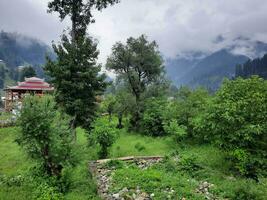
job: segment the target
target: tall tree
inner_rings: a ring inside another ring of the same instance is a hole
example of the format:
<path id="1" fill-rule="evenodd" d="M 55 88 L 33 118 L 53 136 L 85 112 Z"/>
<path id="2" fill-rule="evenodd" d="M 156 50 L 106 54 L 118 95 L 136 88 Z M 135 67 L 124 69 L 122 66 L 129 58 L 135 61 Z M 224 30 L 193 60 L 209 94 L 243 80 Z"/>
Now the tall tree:
<path id="1" fill-rule="evenodd" d="M 162 58 L 158 49 L 158 47 L 155 41 L 151 42 L 148 41 L 146 35 L 142 35 L 138 38 L 130 37 L 127 41 L 126 45 L 119 42 L 114 45 L 112 49 L 112 53 L 107 60 L 107 64 L 106 65 L 107 69 L 113 70 L 117 74 L 123 78 L 126 83 L 128 83 L 134 96 L 136 100 L 136 110 L 131 121 L 133 126 L 137 128 L 141 117 L 142 112 L 140 104 L 142 100 L 142 95 L 146 90 L 149 85 L 157 80 L 162 74 L 164 70 Z"/>
<path id="2" fill-rule="evenodd" d="M 77 43 L 80 48 L 76 48 L 76 45 L 73 45 L 67 36 L 63 36 L 61 45 L 53 45 L 54 50 L 58 56 L 57 61 L 48 60 L 46 67 L 48 74 L 52 77 L 52 81 L 56 87 L 55 98 L 59 106 L 63 107 L 67 114 L 73 116 L 72 125 L 73 131 L 78 125 L 90 131 L 90 125 L 94 118 L 97 105 L 97 101 L 96 97 L 104 91 L 106 86 L 105 79 L 105 75 L 98 75 L 101 69 L 101 68 L 96 62 L 99 53 L 97 50 L 97 44 L 92 41 L 91 38 L 80 38 Z"/>
<path id="3" fill-rule="evenodd" d="M 118 0 L 54 0 L 48 3 L 49 12 L 58 12 L 61 20 L 64 20 L 68 15 L 72 22 L 70 37 L 64 34 L 61 39 L 61 44 L 57 45 L 53 44 L 53 48 L 57 55 L 57 61 L 48 60 L 46 67 L 46 70 L 51 77 L 56 89 L 56 93 L 55 93 L 57 104 L 63 107 L 67 114 L 71 115 L 73 118 L 71 125 L 75 134 L 75 127 L 80 126 L 90 131 L 92 121 L 93 121 L 97 104 L 96 96 L 101 94 L 104 90 L 106 86 L 104 75 L 99 75 L 101 68 L 101 66 L 97 64 L 97 59 L 99 54 L 96 42 L 85 33 L 89 24 L 94 22 L 92 14 L 93 9 L 101 10 L 109 5 L 112 5 L 118 2 Z"/>
<path id="4" fill-rule="evenodd" d="M 78 36 L 84 36 L 86 32 L 87 27 L 90 23 L 94 23 L 95 21 L 92 14 L 92 10 L 95 9 L 99 11 L 100 11 L 105 8 L 109 5 L 111 5 L 115 4 L 119 2 L 119 0 L 54 0 L 48 3 L 48 12 L 58 12 L 59 14 L 60 19 L 63 20 L 68 16 L 71 18 L 72 24 L 72 31 L 71 29 L 72 40 L 75 41 L 80 37 Z"/>

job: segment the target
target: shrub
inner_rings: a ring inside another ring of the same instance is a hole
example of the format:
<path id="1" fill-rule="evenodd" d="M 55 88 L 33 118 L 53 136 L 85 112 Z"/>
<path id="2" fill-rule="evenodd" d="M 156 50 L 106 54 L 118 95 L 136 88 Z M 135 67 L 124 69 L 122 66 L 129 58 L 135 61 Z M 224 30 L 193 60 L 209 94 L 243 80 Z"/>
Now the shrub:
<path id="1" fill-rule="evenodd" d="M 267 167 L 267 136 L 266 132 L 267 128 L 267 81 L 255 76 L 248 79 L 239 78 L 235 80 L 226 80 L 223 84 L 221 88 L 216 94 L 212 103 L 205 114 L 197 120 L 197 125 L 196 129 L 203 134 L 206 135 L 222 148 L 230 152 L 229 156 L 232 156 L 234 164 L 241 174 L 251 176 L 251 172 L 257 173 L 266 171 Z"/>
<path id="2" fill-rule="evenodd" d="M 249 184 L 245 184 L 245 185 L 242 184 L 240 185 L 236 188 L 235 188 L 232 196 L 231 197 L 232 200 L 260 200 L 262 199 L 258 193 L 252 189 L 252 188 Z"/>
<path id="3" fill-rule="evenodd" d="M 167 102 L 165 99 L 149 98 L 145 103 L 145 110 L 143 116 L 142 123 L 143 131 L 146 135 L 155 136 L 162 136 L 166 135 L 166 133 L 164 129 L 164 110 L 167 104 Z"/>
<path id="4" fill-rule="evenodd" d="M 21 186 L 21 185 L 25 180 L 24 176 L 21 175 L 13 176 L 0 175 L 0 185 L 3 184 L 7 185 L 8 186 Z"/>
<path id="5" fill-rule="evenodd" d="M 193 128 L 191 124 L 191 120 L 205 110 L 205 108 L 210 98 L 209 94 L 208 94 L 207 90 L 200 88 L 198 88 L 194 90 L 190 90 L 189 88 L 183 87 L 181 88 L 180 88 L 174 101 L 170 102 L 165 110 L 165 115 L 164 117 L 167 122 L 174 120 L 177 122 L 179 126 L 183 126 L 188 128 L 187 129 L 188 136 L 193 136 Z"/>
<path id="6" fill-rule="evenodd" d="M 186 138 L 187 134 L 186 129 L 187 131 L 187 127 L 186 127 L 182 125 L 178 125 L 178 124 L 175 120 L 171 120 L 170 122 L 165 124 L 164 127 L 165 132 L 173 137 L 174 141 L 178 143 L 179 142 L 180 142 L 184 139 Z"/>
<path id="7" fill-rule="evenodd" d="M 107 123 L 106 119 L 104 118 L 99 118 L 94 124 L 94 128 L 92 132 L 92 136 L 90 138 L 91 142 L 93 140 L 95 143 L 100 145 L 99 157 L 102 158 L 106 158 L 108 155 L 108 148 L 112 146 L 116 139 L 117 131 L 115 127 L 110 123 Z"/>
<path id="8" fill-rule="evenodd" d="M 60 176 L 62 170 L 64 166 L 68 165 L 71 157 L 71 140 L 67 117 L 60 113 L 55 109 L 55 102 L 51 96 L 45 96 L 41 98 L 37 96 L 29 96 L 24 99 L 22 108 L 21 115 L 19 119 L 19 123 L 21 128 L 21 134 L 16 141 L 22 146 L 29 156 L 37 160 L 41 165 L 47 175 L 52 176 Z"/>
<path id="9" fill-rule="evenodd" d="M 197 159 L 195 155 L 191 154 L 187 155 L 183 155 L 180 160 L 179 163 L 178 168 L 181 170 L 185 171 L 190 174 L 193 175 L 202 168 L 197 162 Z"/>
<path id="10" fill-rule="evenodd" d="M 34 192 L 34 195 L 36 200 L 63 200 L 64 198 L 63 199 L 63 194 L 58 191 L 55 187 L 52 187 L 45 183 L 43 183 L 39 185 Z"/>

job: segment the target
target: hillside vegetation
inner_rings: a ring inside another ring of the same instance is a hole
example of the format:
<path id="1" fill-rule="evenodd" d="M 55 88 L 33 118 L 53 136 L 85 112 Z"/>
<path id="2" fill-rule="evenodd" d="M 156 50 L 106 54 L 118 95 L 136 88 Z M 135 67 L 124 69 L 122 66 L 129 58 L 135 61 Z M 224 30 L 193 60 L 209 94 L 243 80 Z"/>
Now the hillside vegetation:
<path id="1" fill-rule="evenodd" d="M 242 62 L 247 57 L 235 55 L 226 51 L 220 51 L 200 60 L 190 71 L 192 78 L 189 82 L 196 80 L 193 88 L 186 87 L 174 88 L 166 77 L 164 61 L 157 42 L 142 34 L 136 37 L 128 37 L 126 41 L 119 41 L 114 44 L 108 57 L 105 68 L 116 75 L 115 81 L 107 83 L 105 74 L 101 73 L 102 66 L 98 62 L 98 42 L 88 34 L 88 27 L 96 21 L 93 16 L 96 12 L 117 4 L 119 0 L 50 0 L 48 4 L 48 13 L 55 13 L 61 21 L 71 19 L 71 27 L 63 33 L 58 43 L 52 45 L 57 59 L 48 58 L 44 68 L 55 90 L 53 94 L 37 95 L 33 92 L 23 97 L 21 108 L 15 110 L 14 114 L 1 114 L 2 122 L 12 117 L 12 123 L 9 128 L 0 128 L 0 199 L 7 200 L 65 200 L 101 199 L 103 194 L 110 200 L 160 200 L 164 199 L 183 200 L 267 200 L 267 81 L 258 76 L 241 77 L 222 80 L 223 76 L 233 76 L 226 68 L 233 71 L 232 65 L 238 60 Z M 2 55 L 12 67 L 33 57 L 25 57 L 11 46 Z M 209 88 L 197 87 L 199 83 L 211 81 L 219 87 L 215 92 L 213 86 Z M 22 69 L 24 75 L 34 76 L 35 70 L 29 66 Z M 0 80 L 6 80 L 6 66 L 2 65 L 0 69 L 1 75 Z M 17 61 L 13 64 L 7 59 L 14 56 Z M 4 39 L 10 40 L 9 34 L 2 33 Z M 26 46 L 15 41 L 14 45 Z M 27 47 L 34 51 L 35 47 L 31 45 Z M 208 73 L 208 79 L 200 78 Z M 122 161 L 121 157 L 132 157 Z M 149 156 L 148 159 L 141 156 Z"/>

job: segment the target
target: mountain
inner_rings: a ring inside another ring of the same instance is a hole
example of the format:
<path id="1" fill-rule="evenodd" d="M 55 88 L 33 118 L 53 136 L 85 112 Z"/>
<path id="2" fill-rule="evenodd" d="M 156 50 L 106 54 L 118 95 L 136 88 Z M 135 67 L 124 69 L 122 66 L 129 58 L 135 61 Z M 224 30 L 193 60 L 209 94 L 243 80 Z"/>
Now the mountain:
<path id="1" fill-rule="evenodd" d="M 248 38 L 240 37 L 234 38 L 236 39 L 225 41 L 221 39 L 217 51 L 207 54 L 199 52 L 184 53 L 180 54 L 175 58 L 171 59 L 167 59 L 165 62 L 166 70 L 168 78 L 173 81 L 176 86 L 186 85 L 193 88 L 199 86 L 203 86 L 209 89 L 214 91 L 219 87 L 221 83 L 224 78 L 231 78 L 235 77 L 236 65 L 243 64 L 250 59 L 254 59 L 263 56 L 267 51 L 267 44 L 263 42 L 257 41 Z M 244 67 L 245 65 L 242 66 L 245 70 L 250 67 Z M 255 61 L 254 64 L 259 61 Z M 240 70 L 240 66 L 237 70 Z M 224 44 L 220 44 L 224 42 Z"/>
<path id="2" fill-rule="evenodd" d="M 165 64 L 166 65 L 167 77 L 171 80 L 172 80 L 175 85 L 179 85 L 183 83 L 181 81 L 180 79 L 184 76 L 202 59 L 207 55 L 202 54 L 204 53 L 198 52 L 188 52 L 185 54 L 181 55 L 177 55 L 175 59 L 166 59 Z"/>
<path id="3" fill-rule="evenodd" d="M 231 78 L 235 76 L 235 66 L 238 64 L 242 64 L 250 59 L 246 56 L 240 55 L 235 55 L 225 49 L 216 52 L 206 57 L 200 61 L 187 73 L 180 79 L 181 83 L 192 87 L 203 86 L 213 91 L 217 89 L 220 85 L 223 79 L 227 77 L 227 78 Z"/>
<path id="4" fill-rule="evenodd" d="M 258 75 L 263 78 L 266 79 L 267 79 L 267 54 L 265 54 L 262 58 L 258 58 L 253 60 L 249 60 L 245 63 L 242 65 L 237 65 L 236 68 L 236 75 L 238 78 L 238 76 L 246 78 L 251 76 L 254 75 Z"/>
<path id="5" fill-rule="evenodd" d="M 43 71 L 41 67 L 45 62 L 45 56 L 47 55 L 52 58 L 56 58 L 51 48 L 42 42 L 36 39 L 16 33 L 10 33 L 2 31 L 0 33 L 0 59 L 4 62 L 11 73 L 15 73 L 18 66 L 25 65 L 33 65 L 39 76 L 43 76 Z"/>

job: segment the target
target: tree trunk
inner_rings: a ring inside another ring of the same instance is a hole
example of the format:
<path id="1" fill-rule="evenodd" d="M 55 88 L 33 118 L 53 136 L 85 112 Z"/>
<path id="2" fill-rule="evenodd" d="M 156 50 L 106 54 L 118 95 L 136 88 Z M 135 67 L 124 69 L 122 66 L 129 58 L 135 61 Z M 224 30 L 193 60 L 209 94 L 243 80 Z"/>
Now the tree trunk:
<path id="1" fill-rule="evenodd" d="M 77 141 L 76 126 L 76 121 L 77 115 L 75 114 L 72 120 L 71 124 L 71 128 L 73 136 L 73 141 L 76 142 Z"/>
<path id="2" fill-rule="evenodd" d="M 122 120 L 123 116 L 120 112 L 118 115 L 118 123 L 117 127 L 118 129 L 122 129 L 123 127 Z"/>
<path id="3" fill-rule="evenodd" d="M 63 169 L 62 165 L 59 164 L 59 165 L 52 162 L 51 156 L 49 154 L 49 146 L 46 144 L 44 147 L 42 152 L 44 161 L 44 167 L 47 174 L 47 175 L 51 176 L 55 176 L 59 177 L 61 174 L 62 169 Z"/>
<path id="4" fill-rule="evenodd" d="M 141 112 L 140 98 L 140 94 L 137 93 L 135 94 L 136 98 L 136 109 L 134 113 L 133 114 L 132 118 L 130 122 L 132 127 L 134 130 L 138 130 L 140 128 Z"/>

